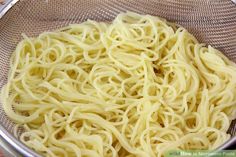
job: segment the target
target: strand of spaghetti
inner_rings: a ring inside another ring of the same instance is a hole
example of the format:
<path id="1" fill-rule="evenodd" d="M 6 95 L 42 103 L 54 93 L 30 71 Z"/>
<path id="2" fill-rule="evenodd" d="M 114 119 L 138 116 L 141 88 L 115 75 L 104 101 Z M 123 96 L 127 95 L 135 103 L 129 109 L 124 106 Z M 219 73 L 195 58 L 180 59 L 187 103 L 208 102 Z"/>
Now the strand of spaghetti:
<path id="1" fill-rule="evenodd" d="M 80 24 L 73 24 L 52 32 L 45 32 L 34 38 L 29 38 L 23 34 L 23 39 L 17 46 L 11 57 L 7 83 L 1 90 L 1 101 L 6 115 L 17 124 L 13 132 L 25 144 L 43 155 L 49 157 L 63 156 L 68 157 L 102 156 L 107 157 L 133 157 L 137 156 L 148 157 L 162 157 L 166 151 L 173 149 L 215 149 L 231 137 L 227 132 L 232 120 L 236 118 L 236 64 L 232 62 L 219 51 L 210 46 L 200 43 L 184 28 L 168 22 L 164 19 L 148 15 L 143 15 L 130 12 L 119 14 L 112 23 L 106 23 L 89 20 Z"/>
<path id="2" fill-rule="evenodd" d="M 139 150 L 136 150 L 131 147 L 128 143 L 126 139 L 123 137 L 122 136 L 116 128 L 108 123 L 107 121 L 98 116 L 94 114 L 85 113 L 77 114 L 76 115 L 72 113 L 76 112 L 76 107 L 72 112 L 68 120 L 68 123 L 79 118 L 80 119 L 86 119 L 91 121 L 96 124 L 98 124 L 108 130 L 112 131 L 112 132 L 117 138 L 120 142 L 123 147 L 128 151 L 139 156 L 149 156 L 146 153 Z"/>

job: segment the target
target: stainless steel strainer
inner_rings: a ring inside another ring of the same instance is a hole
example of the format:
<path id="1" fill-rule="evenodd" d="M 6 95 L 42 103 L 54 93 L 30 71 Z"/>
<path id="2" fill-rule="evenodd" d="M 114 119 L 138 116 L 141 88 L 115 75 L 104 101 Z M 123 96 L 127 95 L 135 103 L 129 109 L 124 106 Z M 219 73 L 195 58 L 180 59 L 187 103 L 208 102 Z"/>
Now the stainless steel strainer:
<path id="1" fill-rule="evenodd" d="M 9 58 L 17 43 L 21 38 L 21 33 L 23 32 L 30 36 L 35 36 L 42 32 L 56 29 L 72 23 L 79 23 L 88 19 L 99 21 L 112 21 L 119 12 L 132 11 L 143 14 L 149 14 L 159 16 L 182 25 L 195 35 L 199 41 L 210 44 L 224 52 L 232 61 L 236 62 L 236 6 L 233 2 L 236 0 L 24 0 L 20 1 L 16 0 L 12 1 L 8 0 L 6 6 L 2 7 L 2 11 L 0 16 L 6 13 L 0 20 L 0 89 L 6 82 L 9 63 Z M 0 105 L 0 133 L 2 146 L 14 156 L 19 156 L 19 155 L 36 157 L 40 155 L 29 149 L 13 136 L 13 131 L 14 123 L 9 120 L 2 109 L 1 104 Z M 218 149 L 225 149 L 236 144 L 236 121 L 233 121 L 229 130 L 228 131 L 233 137 Z M 8 12 L 6 12 L 11 6 L 13 7 Z"/>

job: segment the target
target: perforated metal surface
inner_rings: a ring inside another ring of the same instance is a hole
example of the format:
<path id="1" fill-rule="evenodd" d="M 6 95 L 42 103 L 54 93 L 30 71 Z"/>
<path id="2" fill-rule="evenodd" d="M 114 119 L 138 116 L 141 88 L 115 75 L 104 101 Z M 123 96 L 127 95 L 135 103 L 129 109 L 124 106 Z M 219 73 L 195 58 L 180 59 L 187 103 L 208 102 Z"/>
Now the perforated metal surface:
<path id="1" fill-rule="evenodd" d="M 132 11 L 143 14 L 149 14 L 159 16 L 165 18 L 171 22 L 175 22 L 183 26 L 196 36 L 199 41 L 210 44 L 225 53 L 232 61 L 236 62 L 236 5 L 230 0 L 149 0 L 70 0 L 22 0 L 14 5 L 0 21 L 0 89 L 5 82 L 6 82 L 9 62 L 9 58 L 17 43 L 21 38 L 21 33 L 23 32 L 29 36 L 35 36 L 42 32 L 56 29 L 67 25 L 71 23 L 79 23 L 88 19 L 92 19 L 98 21 L 112 21 L 119 12 Z M 6 138 L 11 139 L 12 142 L 19 146 L 15 139 L 11 137 L 14 125 L 5 115 L 1 107 L 0 108 L 0 118 L 1 124 L 4 128 L 0 128 L 0 134 Z M 236 131 L 235 122 L 233 122 L 229 131 L 234 136 Z M 32 151 L 21 145 L 18 151 L 26 150 L 27 153 L 32 155 Z M 223 145 L 220 149 L 224 148 L 236 141 L 235 136 L 227 144 Z M 6 134 L 7 131 L 11 134 Z"/>

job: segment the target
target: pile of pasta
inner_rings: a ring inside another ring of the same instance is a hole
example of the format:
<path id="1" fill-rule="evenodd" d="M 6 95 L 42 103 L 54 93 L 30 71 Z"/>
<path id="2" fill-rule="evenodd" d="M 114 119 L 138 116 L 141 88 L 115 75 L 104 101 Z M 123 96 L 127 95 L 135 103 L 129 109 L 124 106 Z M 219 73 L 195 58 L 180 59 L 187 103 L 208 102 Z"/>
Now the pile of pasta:
<path id="1" fill-rule="evenodd" d="M 210 46 L 200 43 L 184 28 L 167 22 L 165 19 L 149 15 L 143 15 L 130 12 L 120 14 L 110 23 L 98 22 L 89 20 L 80 24 L 73 24 L 52 32 L 45 32 L 34 38 L 23 35 L 24 39 L 18 44 L 11 58 L 9 75 L 7 84 L 2 88 L 1 97 L 4 110 L 9 118 L 16 123 L 15 134 L 22 126 L 24 130 L 18 138 L 29 147 L 46 157 L 156 157 L 160 157 L 169 150 L 211 150 L 218 147 L 231 137 L 227 132 L 231 122 L 235 118 L 236 100 L 236 66 L 219 51 Z"/>

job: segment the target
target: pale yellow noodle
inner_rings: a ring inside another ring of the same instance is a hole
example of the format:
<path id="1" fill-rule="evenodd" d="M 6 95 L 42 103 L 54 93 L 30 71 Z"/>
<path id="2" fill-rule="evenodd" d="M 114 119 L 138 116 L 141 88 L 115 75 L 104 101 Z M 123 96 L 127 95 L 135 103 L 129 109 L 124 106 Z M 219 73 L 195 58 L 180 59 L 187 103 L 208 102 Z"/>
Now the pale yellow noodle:
<path id="1" fill-rule="evenodd" d="M 5 113 L 17 124 L 15 130 L 16 137 L 18 128 L 23 126 L 24 132 L 18 136 L 21 141 L 31 148 L 48 157 L 56 157 L 60 156 L 71 157 L 126 157 L 161 157 L 167 150 L 184 149 L 215 149 L 229 139 L 230 135 L 226 133 L 232 120 L 235 119 L 236 93 L 236 66 L 219 51 L 211 47 L 199 43 L 186 29 L 169 24 L 163 19 L 148 15 L 143 15 L 129 12 L 120 14 L 109 24 L 89 20 L 80 24 L 73 24 L 54 32 L 45 32 L 34 38 L 28 38 L 25 34 L 23 40 L 18 44 L 11 58 L 10 70 L 7 84 L 2 88 L 1 99 Z"/>

